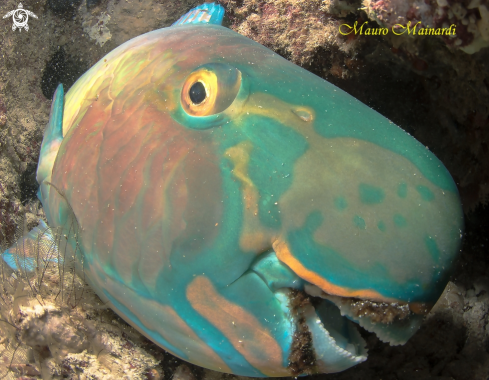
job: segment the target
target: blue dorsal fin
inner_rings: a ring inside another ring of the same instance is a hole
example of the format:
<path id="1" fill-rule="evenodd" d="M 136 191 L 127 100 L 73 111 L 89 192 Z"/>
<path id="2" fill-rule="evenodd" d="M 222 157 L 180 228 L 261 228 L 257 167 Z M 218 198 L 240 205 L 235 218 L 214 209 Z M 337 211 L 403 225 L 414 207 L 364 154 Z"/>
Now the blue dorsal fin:
<path id="1" fill-rule="evenodd" d="M 205 3 L 191 10 L 174 23 L 173 22 L 172 26 L 189 24 L 211 24 L 222 25 L 224 14 L 224 9 L 221 5 L 214 3 Z"/>

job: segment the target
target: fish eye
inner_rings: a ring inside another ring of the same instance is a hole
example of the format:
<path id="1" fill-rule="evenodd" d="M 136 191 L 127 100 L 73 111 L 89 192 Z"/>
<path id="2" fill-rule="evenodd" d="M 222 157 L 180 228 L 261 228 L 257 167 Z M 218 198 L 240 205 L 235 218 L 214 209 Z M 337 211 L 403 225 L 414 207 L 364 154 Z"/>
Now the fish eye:
<path id="1" fill-rule="evenodd" d="M 181 104 L 186 113 L 192 116 L 207 116 L 216 114 L 224 111 L 232 104 L 238 93 L 241 87 L 242 76 L 239 70 L 229 65 L 220 63 L 210 63 L 202 66 L 198 68 L 189 75 L 184 82 L 181 94 Z"/>
<path id="2" fill-rule="evenodd" d="M 193 104 L 197 105 L 202 103 L 205 99 L 207 95 L 205 87 L 203 83 L 199 81 L 196 81 L 190 88 L 189 93 L 189 97 Z"/>

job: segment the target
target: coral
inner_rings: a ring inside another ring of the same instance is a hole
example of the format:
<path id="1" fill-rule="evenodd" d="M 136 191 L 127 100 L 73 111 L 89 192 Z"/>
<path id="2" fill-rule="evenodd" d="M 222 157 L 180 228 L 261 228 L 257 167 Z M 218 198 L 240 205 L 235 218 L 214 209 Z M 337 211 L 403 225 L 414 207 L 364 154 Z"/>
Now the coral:
<path id="1" fill-rule="evenodd" d="M 83 29 L 86 34 L 99 45 L 102 46 L 109 40 L 111 39 L 112 35 L 110 31 L 107 26 L 107 24 L 111 17 L 107 13 L 103 12 L 97 17 L 93 19 L 91 18 L 83 22 Z"/>
<path id="2" fill-rule="evenodd" d="M 227 8 L 232 25 L 232 29 L 278 52 L 298 64 L 304 64 L 310 61 L 319 48 L 330 48 L 336 46 L 346 50 L 351 49 L 351 44 L 345 44 L 339 38 L 337 16 L 347 13 L 354 8 L 345 1 L 301 0 L 258 1 L 254 0 L 245 0 L 238 5 L 236 1 L 230 0 L 221 1 Z"/>
<path id="3" fill-rule="evenodd" d="M 18 270 L 14 272 L 1 260 L 1 284 L 0 311 L 0 336 L 4 338 L 0 343 L 0 375 L 9 378 L 18 375 L 41 376 L 45 379 L 53 379 L 83 374 L 84 378 L 99 379 L 115 379 L 124 375 L 130 378 L 140 378 L 160 362 L 141 347 L 145 340 L 136 332 L 114 316 L 75 272 L 75 255 L 66 250 L 56 251 L 52 242 L 60 240 L 60 232 L 54 231 L 52 238 L 48 229 L 36 245 L 30 246 L 21 239 L 16 247 L 17 266 Z M 23 264 L 22 257 L 34 257 L 38 265 L 34 271 L 24 270 L 30 266 Z"/>

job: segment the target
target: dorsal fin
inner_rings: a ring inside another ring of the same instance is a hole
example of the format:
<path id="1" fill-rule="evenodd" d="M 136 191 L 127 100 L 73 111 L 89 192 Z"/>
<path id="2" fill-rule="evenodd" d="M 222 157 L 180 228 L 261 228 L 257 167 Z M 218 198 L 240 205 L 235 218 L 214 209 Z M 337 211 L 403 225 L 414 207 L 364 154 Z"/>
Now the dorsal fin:
<path id="1" fill-rule="evenodd" d="M 221 5 L 214 3 L 205 3 L 191 10 L 174 23 L 173 22 L 172 26 L 188 24 L 211 24 L 222 25 L 224 14 L 224 9 Z"/>

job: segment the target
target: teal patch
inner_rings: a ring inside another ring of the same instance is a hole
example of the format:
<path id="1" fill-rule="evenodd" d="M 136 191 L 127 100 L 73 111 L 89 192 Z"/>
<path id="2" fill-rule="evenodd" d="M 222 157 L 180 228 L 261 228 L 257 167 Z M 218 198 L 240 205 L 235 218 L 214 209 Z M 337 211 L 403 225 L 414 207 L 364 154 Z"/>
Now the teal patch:
<path id="1" fill-rule="evenodd" d="M 435 262 L 437 262 L 439 261 L 440 253 L 436 242 L 432 237 L 428 236 L 426 236 L 425 240 L 425 244 L 432 257 Z"/>
<path id="2" fill-rule="evenodd" d="M 366 224 L 365 220 L 361 217 L 357 215 L 355 215 L 353 219 L 353 221 L 356 227 L 360 229 L 366 229 Z"/>
<path id="3" fill-rule="evenodd" d="M 281 196 L 289 189 L 293 182 L 294 165 L 307 149 L 308 144 L 304 137 L 292 129 L 286 127 L 274 119 L 260 116 L 250 116 L 244 123 L 242 138 L 250 141 L 253 147 L 250 153 L 250 158 L 248 170 L 249 176 L 259 192 L 261 200 L 259 204 L 259 218 L 264 226 L 272 228 L 279 228 L 281 224 L 281 218 L 278 205 Z M 224 142 L 230 137 L 223 137 Z M 224 128 L 223 133 L 227 133 Z"/>
<path id="4" fill-rule="evenodd" d="M 285 264 L 280 261 L 273 250 L 272 250 L 263 254 L 256 260 L 251 269 L 267 284 L 268 288 L 274 292 L 278 291 L 280 289 L 285 288 L 302 289 L 305 282 L 299 277 Z"/>
<path id="5" fill-rule="evenodd" d="M 386 226 L 384 222 L 383 221 L 379 221 L 377 225 L 378 229 L 383 232 L 387 231 L 386 230 Z"/>
<path id="6" fill-rule="evenodd" d="M 384 200 L 385 196 L 385 192 L 380 188 L 370 185 L 361 183 L 359 186 L 360 199 L 362 203 L 367 204 L 379 204 Z"/>
<path id="7" fill-rule="evenodd" d="M 432 201 L 435 197 L 433 193 L 428 187 L 421 185 L 420 185 L 416 187 L 416 189 L 421 196 L 423 200 L 428 201 Z"/>
<path id="8" fill-rule="evenodd" d="M 348 204 L 345 198 L 340 196 L 340 197 L 335 198 L 334 203 L 337 210 L 342 211 L 346 209 L 348 205 Z"/>
<path id="9" fill-rule="evenodd" d="M 407 196 L 407 184 L 405 182 L 401 182 L 398 187 L 397 193 L 400 198 L 406 198 Z"/>
<path id="10" fill-rule="evenodd" d="M 405 227 L 407 225 L 407 221 L 406 220 L 402 215 L 398 214 L 396 214 L 393 219 L 396 226 L 399 227 Z"/>

